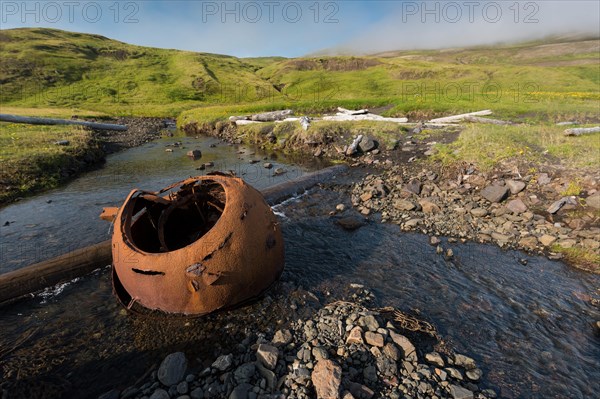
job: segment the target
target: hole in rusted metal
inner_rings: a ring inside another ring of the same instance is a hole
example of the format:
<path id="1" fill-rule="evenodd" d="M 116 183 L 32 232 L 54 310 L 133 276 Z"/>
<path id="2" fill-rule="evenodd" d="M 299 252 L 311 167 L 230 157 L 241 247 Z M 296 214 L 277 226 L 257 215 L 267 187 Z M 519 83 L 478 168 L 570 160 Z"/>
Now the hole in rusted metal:
<path id="1" fill-rule="evenodd" d="M 216 223 L 219 219 L 225 206 L 226 199 L 224 187 L 211 179 L 180 186 L 177 190 L 173 189 L 165 198 L 146 194 L 134 199 L 133 214 L 131 225 L 131 242 L 140 250 L 151 253 L 158 253 L 167 252 L 183 248 L 195 242 L 207 233 Z"/>
<path id="2" fill-rule="evenodd" d="M 165 273 L 160 271 L 144 270 L 133 268 L 132 267 L 132 271 L 133 271 L 140 274 L 147 275 L 165 275 Z"/>

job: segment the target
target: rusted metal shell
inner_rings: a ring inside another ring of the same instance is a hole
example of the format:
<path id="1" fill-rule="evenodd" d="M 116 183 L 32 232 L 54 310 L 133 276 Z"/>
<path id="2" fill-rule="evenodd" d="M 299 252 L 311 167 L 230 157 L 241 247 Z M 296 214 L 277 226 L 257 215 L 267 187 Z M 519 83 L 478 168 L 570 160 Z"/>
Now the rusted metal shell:
<path id="1" fill-rule="evenodd" d="M 157 192 L 133 190 L 118 211 L 114 220 L 114 231 L 112 241 L 113 265 L 113 283 L 115 292 L 122 303 L 130 308 L 135 302 L 149 309 L 188 315 L 202 315 L 216 310 L 235 306 L 260 295 L 282 274 L 284 263 L 284 246 L 282 234 L 276 217 L 260 193 L 241 179 L 222 175 L 211 175 L 191 178 L 175 184 Z"/>

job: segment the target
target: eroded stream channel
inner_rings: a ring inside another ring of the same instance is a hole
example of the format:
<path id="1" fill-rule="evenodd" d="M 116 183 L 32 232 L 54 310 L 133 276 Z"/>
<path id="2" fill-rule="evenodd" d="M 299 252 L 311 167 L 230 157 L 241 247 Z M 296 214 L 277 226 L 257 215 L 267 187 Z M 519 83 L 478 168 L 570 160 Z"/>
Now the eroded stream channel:
<path id="1" fill-rule="evenodd" d="M 286 244 L 286 269 L 281 279 L 316 293 L 324 302 L 339 295 L 349 283 L 361 283 L 374 292 L 380 306 L 393 306 L 403 310 L 419 310 L 457 350 L 475 358 L 484 371 L 484 382 L 506 398 L 593 398 L 600 392 L 600 339 L 593 325 L 600 317 L 600 311 L 590 303 L 590 298 L 599 296 L 600 276 L 580 272 L 558 262 L 480 244 L 442 244 L 456 253 L 451 262 L 436 254 L 427 236 L 403 233 L 395 226 L 373 222 L 351 233 L 337 226 L 329 212 L 340 202 L 349 206 L 349 198 L 335 191 L 313 190 L 309 194 L 275 207 L 281 216 Z M 127 315 L 112 296 L 108 267 L 58 289 L 0 309 L 0 384 L 10 384 L 12 397 L 93 397 L 112 388 L 131 385 L 172 350 L 180 350 L 201 359 L 235 346 L 242 327 L 233 325 L 251 319 L 269 325 L 272 315 L 256 315 L 244 308 L 191 321 L 142 319 Z M 291 166 L 291 159 L 260 153 L 246 147 L 220 145 L 209 147 L 217 140 L 184 138 L 182 143 L 188 149 L 165 153 L 165 145 L 175 140 L 161 140 L 111 156 L 103 169 L 85 175 L 61 189 L 28 199 L 0 210 L 0 224 L 12 222 L 0 229 L 0 250 L 2 273 L 64 252 L 109 238 L 109 224 L 98 219 L 100 208 L 120 203 L 131 188 L 158 188 L 188 176 L 203 173 L 194 169 L 204 162 L 215 162 L 214 170 L 233 170 L 259 189 L 294 177 L 317 164 L 306 167 Z M 203 149 L 203 158 L 194 162 L 185 157 L 185 151 L 194 147 Z M 261 165 L 268 161 L 289 171 L 276 177 Z M 518 262 L 526 257 L 527 265 Z M 250 159 L 261 161 L 250 165 Z"/>

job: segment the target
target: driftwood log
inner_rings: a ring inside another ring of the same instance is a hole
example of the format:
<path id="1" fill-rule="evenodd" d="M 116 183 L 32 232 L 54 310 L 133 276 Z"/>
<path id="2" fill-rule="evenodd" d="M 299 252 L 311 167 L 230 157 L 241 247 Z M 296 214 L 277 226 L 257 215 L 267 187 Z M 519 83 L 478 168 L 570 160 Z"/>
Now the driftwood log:
<path id="1" fill-rule="evenodd" d="M 600 125 L 599 127 L 585 128 L 574 128 L 565 130 L 564 133 L 565 136 L 577 136 L 589 134 L 598 133 L 600 132 Z"/>
<path id="2" fill-rule="evenodd" d="M 511 125 L 515 124 L 513 122 L 494 119 L 488 118 L 484 118 L 476 116 L 466 116 L 463 120 L 468 122 L 477 123 L 489 124 L 500 125 Z"/>
<path id="3" fill-rule="evenodd" d="M 60 283 L 69 281 L 87 274 L 98 268 L 111 264 L 112 258 L 111 239 L 100 243 L 76 250 L 66 254 L 10 272 L 0 275 L 0 304 L 11 301 L 32 293 L 37 292 Z M 320 171 L 306 174 L 298 178 L 261 190 L 262 194 L 269 205 L 273 205 L 302 192 L 319 183 L 330 179 L 348 169 L 344 164 L 323 169 Z"/>
<path id="4" fill-rule="evenodd" d="M 43 118 L 20 116 L 8 114 L 0 114 L 0 121 L 4 122 L 17 123 L 41 125 L 76 125 L 83 126 L 95 129 L 108 130 L 123 131 L 127 131 L 127 126 L 123 125 L 91 122 L 76 120 L 71 120 L 48 118 Z"/>
<path id="5" fill-rule="evenodd" d="M 459 122 L 463 120 L 467 117 L 474 116 L 486 116 L 492 114 L 492 110 L 485 110 L 463 114 L 450 116 L 439 118 L 434 119 L 427 121 L 430 123 L 454 123 Z"/>
<path id="6" fill-rule="evenodd" d="M 292 115 L 293 111 L 289 109 L 286 110 L 276 111 L 255 114 L 251 116 L 251 121 L 269 122 L 273 121 L 282 120 Z"/>

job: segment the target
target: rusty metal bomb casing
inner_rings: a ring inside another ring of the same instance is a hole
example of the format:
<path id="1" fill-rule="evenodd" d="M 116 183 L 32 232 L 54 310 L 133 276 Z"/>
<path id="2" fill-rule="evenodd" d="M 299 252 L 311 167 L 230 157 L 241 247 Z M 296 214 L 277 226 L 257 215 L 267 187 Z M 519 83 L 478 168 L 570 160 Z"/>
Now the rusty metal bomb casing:
<path id="1" fill-rule="evenodd" d="M 220 309 L 232 307 L 258 296 L 272 285 L 282 274 L 284 263 L 284 244 L 278 220 L 260 193 L 241 179 L 222 175 L 207 175 L 188 179 L 156 192 L 133 190 L 118 211 L 114 220 L 114 231 L 112 239 L 113 266 L 113 285 L 120 302 L 131 307 L 135 302 L 149 309 L 188 315 L 201 315 Z"/>

